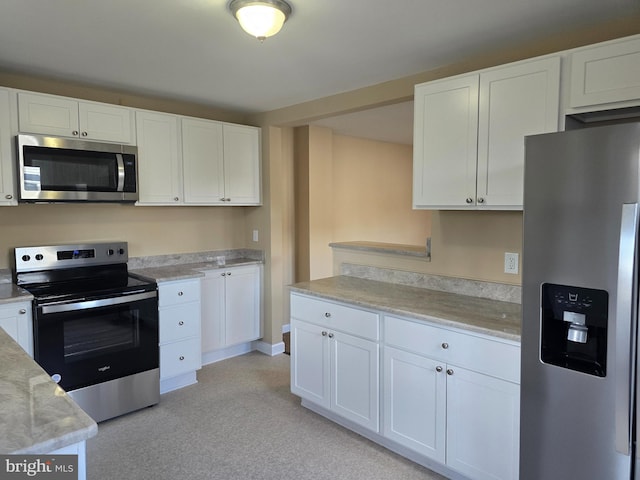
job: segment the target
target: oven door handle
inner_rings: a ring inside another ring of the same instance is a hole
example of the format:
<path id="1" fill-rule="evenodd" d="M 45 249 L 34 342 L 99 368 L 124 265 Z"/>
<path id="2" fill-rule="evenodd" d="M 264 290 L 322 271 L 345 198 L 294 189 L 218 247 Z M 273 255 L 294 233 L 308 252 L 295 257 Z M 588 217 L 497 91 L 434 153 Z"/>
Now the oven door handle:
<path id="1" fill-rule="evenodd" d="M 42 314 L 49 314 L 73 311 L 90 309 L 95 308 L 123 304 L 156 297 L 158 293 L 155 291 L 103 299 L 91 300 L 71 303 L 42 306 Z"/>

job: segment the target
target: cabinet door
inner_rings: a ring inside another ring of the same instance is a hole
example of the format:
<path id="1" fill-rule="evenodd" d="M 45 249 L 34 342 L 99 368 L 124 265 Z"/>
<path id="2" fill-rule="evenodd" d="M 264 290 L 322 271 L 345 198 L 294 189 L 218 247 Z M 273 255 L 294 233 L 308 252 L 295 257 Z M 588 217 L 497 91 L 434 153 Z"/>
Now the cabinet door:
<path id="1" fill-rule="evenodd" d="M 496 69 L 480 74 L 480 99 L 478 133 L 477 203 L 489 207 L 510 207 L 516 209 L 522 208 L 523 200 L 524 170 L 524 136 L 557 131 L 559 113 L 560 67 L 560 57 L 555 57 Z"/>
<path id="2" fill-rule="evenodd" d="M 70 137 L 79 137 L 78 102 L 60 97 L 26 93 L 18 93 L 19 132 Z"/>
<path id="3" fill-rule="evenodd" d="M 226 200 L 229 204 L 240 205 L 257 205 L 261 203 L 260 176 L 260 129 L 253 127 L 238 125 L 224 124 L 223 130 L 224 138 L 224 161 L 225 195 Z"/>
<path id="4" fill-rule="evenodd" d="M 581 49 L 571 55 L 570 107 L 578 107 L 626 101 L 638 101 L 640 97 L 640 37 L 634 39 Z"/>
<path id="5" fill-rule="evenodd" d="M 0 205 L 16 205 L 16 194 L 14 180 L 14 162 L 12 152 L 11 117 L 10 110 L 9 91 L 2 89 L 0 92 Z"/>
<path id="6" fill-rule="evenodd" d="M 440 462 L 445 463 L 446 394 L 446 383 L 445 364 L 432 359 L 389 347 L 384 348 L 384 418 L 383 435 L 417 452 Z"/>
<path id="7" fill-rule="evenodd" d="M 379 347 L 377 343 L 339 332 L 330 331 L 327 336 L 330 340 L 331 348 L 331 397 L 330 408 L 337 413 L 350 420 L 377 432 L 379 431 Z"/>
<path id="8" fill-rule="evenodd" d="M 2 328 L 31 356 L 33 356 L 33 331 L 31 309 L 31 302 L 20 302 L 18 303 L 13 303 L 0 307 L 0 328 Z"/>
<path id="9" fill-rule="evenodd" d="M 246 266 L 226 270 L 225 285 L 225 346 L 230 346 L 255 340 L 260 338 L 260 268 L 256 266 Z"/>
<path id="10" fill-rule="evenodd" d="M 160 379 L 162 380 L 198 370 L 201 366 L 200 338 L 190 338 L 190 339 L 174 342 L 160 346 Z"/>
<path id="11" fill-rule="evenodd" d="M 330 393 L 329 344 L 327 337 L 327 328 L 292 319 L 291 324 L 291 377 L 290 384 L 292 393 L 326 408 L 330 408 Z"/>
<path id="12" fill-rule="evenodd" d="M 202 284 L 202 352 L 205 353 L 225 347 L 225 281 L 224 270 L 206 272 L 205 277 L 201 280 Z"/>
<path id="13" fill-rule="evenodd" d="M 514 480 L 518 479 L 519 451 L 519 418 L 520 412 L 519 385 L 453 366 L 449 366 L 447 378 L 447 445 L 446 464 L 475 480 Z"/>
<path id="14" fill-rule="evenodd" d="M 223 128 L 220 122 L 192 119 L 182 119 L 182 147 L 185 203 L 194 204 L 218 204 L 223 203 L 224 195 L 223 143 L 222 132 Z"/>
<path id="15" fill-rule="evenodd" d="M 133 112 L 130 108 L 100 104 L 80 102 L 78 106 L 78 110 L 80 129 L 80 137 L 92 140 L 96 140 L 123 143 L 134 143 L 133 124 L 132 118 Z"/>
<path id="16" fill-rule="evenodd" d="M 137 111 L 136 116 L 136 124 L 138 148 L 138 170 L 139 204 L 179 204 L 182 200 L 182 179 L 180 161 L 178 130 L 178 116 L 142 111 Z"/>
<path id="17" fill-rule="evenodd" d="M 478 113 L 478 88 L 479 76 L 475 74 L 468 76 L 418 85 L 415 89 L 414 114 L 413 202 L 415 208 L 456 208 L 475 205 Z"/>

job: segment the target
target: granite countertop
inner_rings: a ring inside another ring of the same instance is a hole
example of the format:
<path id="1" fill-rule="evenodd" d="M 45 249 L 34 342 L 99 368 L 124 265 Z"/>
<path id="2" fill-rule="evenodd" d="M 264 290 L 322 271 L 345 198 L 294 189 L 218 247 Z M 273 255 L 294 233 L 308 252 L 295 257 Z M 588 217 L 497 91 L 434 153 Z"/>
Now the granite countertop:
<path id="1" fill-rule="evenodd" d="M 96 435 L 97 425 L 50 377 L 4 330 L 0 328 L 0 433 L 0 454 L 44 454 L 75 443 L 83 441 Z"/>
<path id="2" fill-rule="evenodd" d="M 426 289 L 348 276 L 337 276 L 290 285 L 290 291 L 348 303 L 406 317 L 425 320 L 445 326 L 449 326 L 519 342 L 521 331 L 521 308 L 519 304 Z"/>
<path id="3" fill-rule="evenodd" d="M 252 264 L 262 264 L 262 261 L 250 258 L 235 258 L 226 260 L 224 265 L 219 265 L 214 261 L 199 262 L 134 269 L 129 270 L 129 273 L 152 281 L 163 282 L 203 277 L 205 271 Z"/>
<path id="4" fill-rule="evenodd" d="M 0 283 L 0 305 L 4 304 L 17 302 L 24 301 L 31 302 L 33 299 L 33 295 L 21 288 L 11 283 Z"/>

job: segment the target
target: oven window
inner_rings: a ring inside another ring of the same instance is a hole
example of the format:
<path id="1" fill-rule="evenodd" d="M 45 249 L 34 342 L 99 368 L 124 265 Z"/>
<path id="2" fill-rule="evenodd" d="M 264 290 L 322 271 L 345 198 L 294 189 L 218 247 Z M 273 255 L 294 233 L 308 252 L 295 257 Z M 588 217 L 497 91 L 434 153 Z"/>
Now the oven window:
<path id="1" fill-rule="evenodd" d="M 63 326 L 64 348 L 64 356 L 65 362 L 74 362 L 97 356 L 116 353 L 120 351 L 129 350 L 139 347 L 140 339 L 140 322 L 138 310 L 121 310 L 110 311 L 100 314 L 96 314 L 86 317 L 79 317 L 65 320 Z"/>

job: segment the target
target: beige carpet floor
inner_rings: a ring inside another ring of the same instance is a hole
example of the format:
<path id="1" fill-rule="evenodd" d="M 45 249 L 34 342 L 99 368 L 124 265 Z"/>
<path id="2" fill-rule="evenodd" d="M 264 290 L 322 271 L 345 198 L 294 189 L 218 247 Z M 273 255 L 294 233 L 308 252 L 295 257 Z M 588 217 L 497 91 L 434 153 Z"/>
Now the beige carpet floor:
<path id="1" fill-rule="evenodd" d="M 162 395 L 161 404 L 99 424 L 98 435 L 87 442 L 88 480 L 116 480 L 236 479 L 285 480 L 289 479 L 330 480 L 342 479 L 357 480 L 440 480 L 444 478 L 385 449 L 300 406 L 299 398 L 289 392 L 289 355 L 271 357 L 255 352 L 206 366 L 198 374 L 198 384 Z"/>

